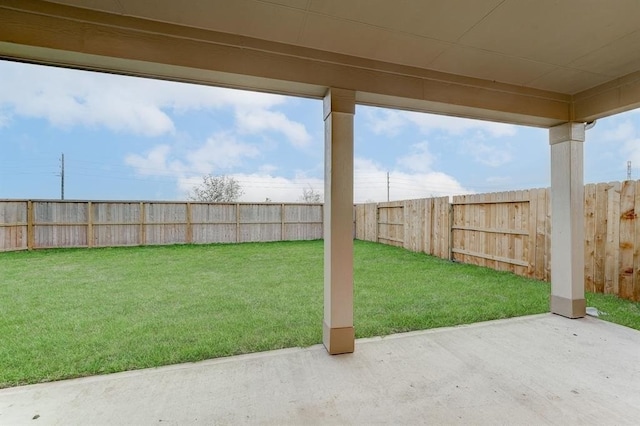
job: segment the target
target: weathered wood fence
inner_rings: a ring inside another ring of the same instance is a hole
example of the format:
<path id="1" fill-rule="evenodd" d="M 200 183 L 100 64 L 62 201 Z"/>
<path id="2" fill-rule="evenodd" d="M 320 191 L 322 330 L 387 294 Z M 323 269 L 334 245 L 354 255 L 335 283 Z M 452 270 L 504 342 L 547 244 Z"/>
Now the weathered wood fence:
<path id="1" fill-rule="evenodd" d="M 398 246 L 414 251 L 420 251 L 442 258 L 513 272 L 520 275 L 550 281 L 550 250 L 551 216 L 549 189 L 532 189 L 523 191 L 455 196 L 450 203 L 449 197 L 356 205 L 356 238 Z M 585 287 L 588 291 L 615 294 L 623 298 L 640 301 L 640 219 L 635 211 L 640 208 L 640 180 L 586 185 L 584 202 L 585 226 Z"/>
<path id="2" fill-rule="evenodd" d="M 280 204 L 264 203 L 254 204 L 242 203 L 220 204 L 216 203 L 100 201 L 0 200 L 0 251 L 62 247 L 93 247 L 187 243 L 239 242 L 322 239 L 323 204 Z"/>
<path id="3" fill-rule="evenodd" d="M 323 208 L 321 204 L 303 204 L 243 203 L 219 204 L 175 202 L 47 201 L 0 200 L 0 251 L 60 247 L 90 247 L 161 244 L 266 241 L 321 239 L 323 227 Z M 551 215 L 549 189 L 533 189 L 521 191 L 444 197 L 357 205 L 354 210 L 355 238 L 398 246 L 465 263 L 475 264 L 548 281 L 550 277 L 550 247 Z M 640 207 L 640 180 L 586 185 L 584 205 L 585 223 L 585 286 L 588 291 L 616 294 L 623 298 L 640 301 L 640 220 L 636 212 Z"/>

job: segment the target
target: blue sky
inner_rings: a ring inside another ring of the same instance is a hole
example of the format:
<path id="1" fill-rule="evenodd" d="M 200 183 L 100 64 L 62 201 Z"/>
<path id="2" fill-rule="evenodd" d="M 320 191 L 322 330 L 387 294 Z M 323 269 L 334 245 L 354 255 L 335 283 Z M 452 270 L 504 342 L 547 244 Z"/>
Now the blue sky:
<path id="1" fill-rule="evenodd" d="M 204 174 L 229 175 L 237 179 L 245 192 L 240 201 L 263 201 L 286 202 L 299 200 L 305 187 L 323 192 L 323 129 L 321 101 L 88 72 L 0 61 L 0 198 L 56 199 L 60 197 L 60 154 L 65 153 L 65 199 L 92 199 L 183 200 Z M 434 115 L 358 106 L 355 121 L 355 202 L 386 201 L 386 173 L 390 172 L 390 196 L 391 200 L 479 192 L 489 192 L 549 186 L 549 150 L 547 130 Z M 640 114 L 638 110 L 600 120 L 587 134 L 585 149 L 585 182 L 625 180 L 627 161 L 632 161 L 634 179 L 640 178 Z"/>

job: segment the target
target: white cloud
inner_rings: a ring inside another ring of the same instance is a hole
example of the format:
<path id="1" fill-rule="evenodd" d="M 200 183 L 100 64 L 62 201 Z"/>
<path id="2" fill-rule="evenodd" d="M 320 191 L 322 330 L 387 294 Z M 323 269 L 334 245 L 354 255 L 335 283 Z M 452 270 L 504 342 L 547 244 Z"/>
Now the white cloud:
<path id="1" fill-rule="evenodd" d="M 201 183 L 203 175 L 208 173 L 225 174 L 238 180 L 244 191 L 240 201 L 262 202 L 268 199 L 275 202 L 299 202 L 305 188 L 310 188 L 319 193 L 324 193 L 324 182 L 322 178 L 310 176 L 300 171 L 292 178 L 275 175 L 276 168 L 268 164 L 263 165 L 258 172 L 250 174 L 234 173 L 226 173 L 216 168 L 217 157 L 213 154 L 219 149 L 234 153 L 235 158 L 239 161 L 254 154 L 253 149 L 223 138 L 211 138 L 208 142 L 196 150 L 185 153 L 178 159 L 172 159 L 176 153 L 167 145 L 158 145 L 144 155 L 133 154 L 126 156 L 125 163 L 134 168 L 140 176 L 161 176 L 174 178 L 179 193 L 178 198 L 185 198 L 195 185 Z M 395 200 L 441 196 L 469 193 L 457 180 L 447 174 L 418 167 L 418 171 L 390 170 L 390 198 Z M 354 202 L 377 201 L 386 201 L 387 187 L 387 169 L 366 158 L 356 158 L 354 162 Z"/>
<path id="2" fill-rule="evenodd" d="M 636 167 L 640 164 L 640 138 L 636 138 L 632 139 L 627 139 L 623 144 L 621 151 L 623 152 L 625 160 L 620 170 L 625 170 L 626 166 L 626 161 L 631 161 L 633 166 L 635 163 Z"/>
<path id="3" fill-rule="evenodd" d="M 496 138 L 516 135 L 517 126 L 508 124 L 431 114 L 407 111 L 392 110 L 369 107 L 363 107 L 365 118 L 375 134 L 384 134 L 388 136 L 395 136 L 404 128 L 413 125 L 423 134 L 429 134 L 440 131 L 452 136 L 458 136 L 471 133 L 490 136 Z"/>
<path id="4" fill-rule="evenodd" d="M 631 161 L 636 169 L 640 163 L 640 129 L 631 116 L 636 115 L 637 111 L 631 111 L 618 116 L 608 117 L 599 121 L 593 129 L 587 133 L 585 145 L 585 153 L 595 157 L 595 162 L 599 165 L 609 164 L 606 168 L 599 167 L 597 171 L 591 173 L 600 176 L 597 180 L 606 179 L 619 179 L 627 169 L 627 161 Z"/>
<path id="5" fill-rule="evenodd" d="M 195 150 L 189 152 L 186 156 L 189 170 L 196 173 L 204 174 L 216 172 L 220 170 L 227 170 L 242 164 L 242 161 L 246 158 L 256 158 L 260 153 L 256 146 L 237 141 L 232 134 L 226 133 L 220 133 L 207 139 L 206 143 Z"/>
<path id="6" fill-rule="evenodd" d="M 259 173 L 264 174 L 268 174 L 268 175 L 272 174 L 278 170 L 278 167 L 274 165 L 270 164 L 262 164 L 258 169 Z"/>
<path id="7" fill-rule="evenodd" d="M 191 192 L 194 186 L 199 185 L 202 181 L 202 176 L 209 173 L 216 174 L 223 174 L 235 178 L 240 184 L 244 192 L 239 201 L 264 202 L 267 198 L 275 202 L 293 202 L 300 201 L 304 189 L 310 187 L 320 193 L 324 193 L 324 186 L 323 179 L 306 176 L 304 173 L 297 173 L 294 178 L 286 178 L 272 174 L 278 169 L 274 166 L 267 164 L 260 167 L 258 172 L 250 174 L 234 173 L 226 173 L 224 169 L 231 166 L 229 160 L 235 164 L 241 162 L 244 157 L 254 157 L 258 153 L 255 147 L 237 142 L 219 135 L 210 139 L 198 149 L 181 154 L 181 159 L 170 160 L 172 155 L 177 154 L 167 145 L 158 145 L 144 155 L 130 154 L 125 159 L 125 163 L 134 168 L 140 176 L 167 176 L 175 179 L 179 198 L 183 199 Z"/>
<path id="8" fill-rule="evenodd" d="M 615 142 L 625 141 L 634 138 L 638 133 L 632 121 L 628 119 L 616 124 L 614 128 L 607 128 L 601 132 L 600 136 L 604 141 Z"/>
<path id="9" fill-rule="evenodd" d="M 8 127 L 11 120 L 11 118 L 9 114 L 6 114 L 0 111 L 0 129 L 4 127 Z"/>
<path id="10" fill-rule="evenodd" d="M 308 146 L 311 141 L 311 137 L 303 125 L 287 118 L 283 113 L 271 111 L 263 109 L 255 109 L 237 108 L 236 115 L 237 125 L 241 133 L 245 133 L 258 134 L 266 130 L 277 131 L 285 135 L 292 145 L 296 147 L 301 147 Z"/>
<path id="11" fill-rule="evenodd" d="M 136 173 L 142 176 L 172 176 L 178 179 L 186 180 L 199 179 L 206 174 L 223 174 L 234 167 L 241 165 L 246 158 L 255 158 L 261 153 L 256 146 L 237 141 L 231 133 L 219 133 L 207 139 L 205 143 L 191 150 L 179 152 L 170 146 L 165 144 L 159 145 L 153 148 L 144 155 L 130 154 L 125 157 L 125 163 L 135 169 Z"/>
<path id="12" fill-rule="evenodd" d="M 383 170 L 381 166 L 370 159 L 359 157 L 354 158 L 354 171 L 377 173 Z M 385 172 L 387 171 L 383 171 L 383 173 Z"/>
<path id="13" fill-rule="evenodd" d="M 491 145 L 477 141 L 468 141 L 464 143 L 465 152 L 471 154 L 474 158 L 474 160 L 482 164 L 492 167 L 498 167 L 510 162 L 513 158 L 510 151 L 509 147 L 503 148 L 495 145 Z"/>
<path id="14" fill-rule="evenodd" d="M 56 126 L 67 127 L 75 125 L 92 126 L 102 126 L 117 132 L 127 132 L 149 136 L 154 136 L 175 131 L 172 121 L 152 96 L 143 97 L 138 96 L 143 86 L 149 86 L 146 80 L 121 77 L 119 78 L 109 75 L 76 71 L 59 68 L 37 66 L 8 62 L 0 62 L 0 71 L 3 77 L 2 88 L 0 92 L 0 106 L 10 110 L 16 115 L 44 119 Z M 154 90 L 148 90 L 149 94 L 154 94 Z"/>
<path id="15" fill-rule="evenodd" d="M 397 200 L 421 198 L 436 196 L 444 196 L 471 193 L 465 188 L 453 177 L 441 172 L 424 170 L 413 172 L 407 172 L 403 170 L 391 170 L 389 174 L 389 200 Z M 363 158 L 356 158 L 354 164 L 354 199 L 356 203 L 370 201 L 386 201 L 387 193 L 387 171 L 381 166 L 369 159 Z"/>
<path id="16" fill-rule="evenodd" d="M 0 108 L 20 116 L 46 119 L 54 126 L 63 127 L 79 126 L 103 127 L 115 132 L 123 132 L 153 137 L 173 133 L 177 130 L 170 113 L 185 113 L 193 110 L 230 108 L 236 112 L 236 127 L 239 132 L 253 134 L 265 131 L 280 133 L 295 147 L 307 146 L 311 138 L 303 124 L 289 120 L 283 113 L 272 110 L 288 101 L 284 96 L 155 80 L 0 61 L 0 74 L 2 78 L 0 94 Z"/>
<path id="17" fill-rule="evenodd" d="M 410 148 L 411 153 L 407 156 L 401 157 L 397 160 L 398 165 L 414 172 L 427 172 L 431 170 L 431 166 L 434 160 L 434 157 L 429 150 L 428 143 L 426 142 L 420 142 L 422 143 L 413 144 Z"/>
<path id="18" fill-rule="evenodd" d="M 399 111 L 368 107 L 363 107 L 362 111 L 368 124 L 368 125 L 375 134 L 383 134 L 392 137 L 397 135 L 402 129 L 404 127 L 409 124 L 406 114 Z"/>
<path id="19" fill-rule="evenodd" d="M 493 185 L 504 185 L 509 184 L 513 180 L 511 176 L 490 176 L 485 179 L 486 183 Z"/>
<path id="20" fill-rule="evenodd" d="M 244 191 L 241 201 L 259 202 L 268 199 L 275 202 L 295 202 L 300 200 L 304 189 L 310 187 L 320 193 L 324 194 L 324 180 L 299 174 L 292 178 L 277 176 L 267 173 L 255 173 L 253 174 L 231 174 L 241 185 Z M 440 172 L 414 173 L 390 171 L 390 196 L 392 200 L 397 200 L 469 193 L 470 191 L 464 188 L 452 177 Z M 354 202 L 359 203 L 369 201 L 386 201 L 386 171 L 369 159 L 357 158 L 354 163 Z M 201 181 L 199 177 L 194 179 L 180 179 L 179 186 L 185 193 Z"/>
<path id="21" fill-rule="evenodd" d="M 144 176 L 170 176 L 175 174 L 181 172 L 180 168 L 172 168 L 167 162 L 168 156 L 171 150 L 170 145 L 158 145 L 149 151 L 146 155 L 130 154 L 125 157 L 125 164 L 126 164 L 134 168 L 139 175 Z"/>

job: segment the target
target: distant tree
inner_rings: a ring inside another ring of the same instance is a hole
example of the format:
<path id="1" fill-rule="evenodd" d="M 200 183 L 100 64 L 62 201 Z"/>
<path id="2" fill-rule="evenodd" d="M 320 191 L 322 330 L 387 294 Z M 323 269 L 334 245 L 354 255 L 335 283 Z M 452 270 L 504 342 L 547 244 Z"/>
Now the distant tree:
<path id="1" fill-rule="evenodd" d="M 320 203 L 324 200 L 322 194 L 314 189 L 309 185 L 309 187 L 303 189 L 303 193 L 300 199 L 302 202 L 309 203 Z"/>
<path id="2" fill-rule="evenodd" d="M 239 200 L 237 199 L 245 193 L 235 178 L 224 175 L 216 176 L 209 174 L 204 176 L 203 177 L 203 181 L 199 185 L 195 185 L 189 195 L 189 199 L 194 201 L 213 202 L 233 202 Z"/>

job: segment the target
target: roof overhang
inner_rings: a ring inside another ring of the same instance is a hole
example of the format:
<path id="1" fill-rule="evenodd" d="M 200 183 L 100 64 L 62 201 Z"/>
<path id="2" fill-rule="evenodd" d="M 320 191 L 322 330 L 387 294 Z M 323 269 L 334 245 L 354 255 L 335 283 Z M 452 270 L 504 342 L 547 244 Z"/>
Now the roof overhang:
<path id="1" fill-rule="evenodd" d="M 363 104 L 546 127 L 569 121 L 588 121 L 640 106 L 640 72 L 636 71 L 578 92 L 550 90 L 439 71 L 431 69 L 347 54 L 231 33 L 91 9 L 93 2 L 77 0 L 68 2 L 83 4 L 84 8 L 36 0 L 0 0 L 0 58 L 124 74 L 317 98 L 322 97 L 330 86 L 355 90 L 357 103 Z M 215 2 L 219 8 L 230 2 Z"/>

